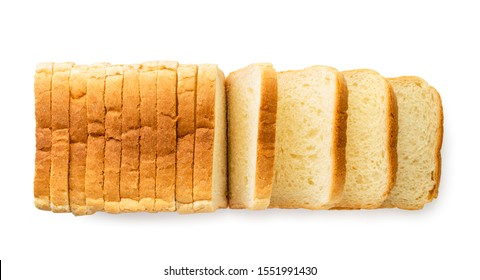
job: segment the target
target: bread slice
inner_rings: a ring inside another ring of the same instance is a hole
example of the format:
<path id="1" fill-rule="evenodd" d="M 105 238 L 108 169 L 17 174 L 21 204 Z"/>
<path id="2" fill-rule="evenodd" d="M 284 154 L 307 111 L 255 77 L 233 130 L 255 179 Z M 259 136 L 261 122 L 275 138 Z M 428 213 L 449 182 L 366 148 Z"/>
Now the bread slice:
<path id="1" fill-rule="evenodd" d="M 176 173 L 176 187 L 175 191 L 176 197 L 176 210 L 180 213 L 193 213 L 193 168 L 195 132 L 195 106 L 196 94 L 197 71 L 198 67 L 195 65 L 180 65 L 177 70 L 177 106 L 178 110 L 177 133 Z"/>
<path id="2" fill-rule="evenodd" d="M 124 76 L 122 98 L 122 126 L 121 149 L 120 193 L 120 212 L 134 212 L 142 210 L 139 203 L 139 162 L 140 156 L 139 149 L 140 127 L 140 117 L 138 109 L 140 105 L 139 78 L 139 65 L 128 65 L 123 68 Z"/>
<path id="3" fill-rule="evenodd" d="M 303 70 L 282 72 L 278 73 L 278 93 L 277 134 L 275 148 L 274 180 L 270 207 L 320 209 L 329 208 L 341 199 L 345 178 L 345 159 L 346 129 L 348 98 L 348 90 L 342 74 L 333 68 L 322 66 L 314 66 Z"/>
<path id="4" fill-rule="evenodd" d="M 87 128 L 88 132 L 85 183 L 86 205 L 94 211 L 100 211 L 104 210 L 104 199 L 103 195 L 104 179 L 105 138 L 105 109 L 104 98 L 105 86 L 106 68 L 107 64 L 103 63 L 91 65 L 89 69 L 89 75 L 87 83 L 87 92 L 86 96 L 87 108 Z"/>
<path id="5" fill-rule="evenodd" d="M 70 86 L 69 133 L 70 139 L 69 168 L 69 200 L 71 212 L 75 215 L 85 215 L 93 213 L 92 209 L 86 206 L 85 187 L 86 158 L 87 156 L 87 138 L 88 134 L 87 129 L 86 95 L 87 89 L 88 71 L 88 67 L 83 65 L 77 65 L 72 68 L 70 76 Z"/>
<path id="6" fill-rule="evenodd" d="M 228 124 L 228 168 L 229 208 L 245 208 L 258 210 L 267 208 L 269 204 L 272 190 L 275 142 L 277 100 L 277 75 L 271 64 L 253 64 L 232 73 L 226 78 L 226 88 Z"/>
<path id="7" fill-rule="evenodd" d="M 395 181 L 397 165 L 397 154 L 396 149 L 398 124 L 396 100 L 392 89 L 387 80 L 374 70 L 361 69 L 342 72 L 346 80 L 349 92 L 348 103 L 347 137 L 346 154 L 346 179 L 342 200 L 335 206 L 339 208 L 356 209 L 363 208 L 370 209 L 380 207 L 388 195 Z"/>
<path id="8" fill-rule="evenodd" d="M 68 188 L 69 163 L 69 102 L 70 98 L 69 85 L 69 80 L 71 69 L 74 63 L 55 63 L 52 81 L 51 112 L 52 116 L 52 137 L 51 160 L 50 185 L 50 204 L 52 212 L 70 212 Z"/>
<path id="9" fill-rule="evenodd" d="M 53 67 L 53 63 L 39 63 L 36 68 L 36 72 L 34 82 L 35 104 L 36 132 L 36 146 L 35 165 L 34 188 L 34 203 L 37 208 L 43 210 L 50 210 L 50 178 L 51 156 L 52 137 L 51 116 L 51 99 Z"/>
<path id="10" fill-rule="evenodd" d="M 194 209 L 195 212 L 211 212 L 218 208 L 224 208 L 228 206 L 227 193 L 227 154 L 226 131 L 226 102 L 224 82 L 224 76 L 222 72 L 216 65 L 205 64 L 198 67 L 197 83 L 196 118 L 194 158 L 194 189 L 193 187 Z"/>
<path id="11" fill-rule="evenodd" d="M 441 99 L 437 91 L 421 78 L 415 77 L 401 77 L 389 79 L 397 98 L 398 108 L 398 162 L 397 181 L 383 207 L 396 207 L 404 209 L 421 209 L 427 203 L 437 197 L 441 170 L 441 157 L 440 153 L 443 135 L 443 112 Z"/>
<path id="12" fill-rule="evenodd" d="M 140 85 L 140 143 L 139 188 L 139 204 L 143 211 L 154 212 L 156 181 L 156 142 L 157 126 L 156 103 L 157 81 L 157 62 L 146 62 L 141 65 L 139 85 Z"/>
<path id="13" fill-rule="evenodd" d="M 104 98 L 105 102 L 105 151 L 104 194 L 105 205 L 104 210 L 110 213 L 120 213 L 120 177 L 121 155 L 122 120 L 122 99 L 123 77 L 123 66 L 106 66 L 105 90 L 105 94 Z"/>
<path id="14" fill-rule="evenodd" d="M 176 124 L 177 112 L 176 108 L 177 104 L 176 100 L 177 74 L 178 62 L 165 61 L 163 62 L 158 62 L 157 87 L 156 99 L 157 109 L 157 139 L 156 150 L 157 154 L 156 163 L 156 176 L 155 211 L 175 211 L 175 194 L 176 160 Z"/>

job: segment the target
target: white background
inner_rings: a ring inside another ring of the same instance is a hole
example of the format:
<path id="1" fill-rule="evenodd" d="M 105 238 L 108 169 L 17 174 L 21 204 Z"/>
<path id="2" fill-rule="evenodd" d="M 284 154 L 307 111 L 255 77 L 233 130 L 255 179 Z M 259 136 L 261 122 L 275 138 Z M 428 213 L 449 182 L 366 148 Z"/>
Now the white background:
<path id="1" fill-rule="evenodd" d="M 296 1 L 166 1 L 162 3 L 138 1 L 123 1 L 104 3 L 97 1 L 80 1 L 76 4 L 45 1 L 2 1 L 0 5 L 0 123 L 0 256 L 4 279 L 180 279 L 162 276 L 167 266 L 215 267 L 219 265 L 255 269 L 259 266 L 316 266 L 320 274 L 315 277 L 286 277 L 282 279 L 428 279 L 479 279 L 480 247 L 479 121 L 480 95 L 478 88 L 480 57 L 479 31 L 480 17 L 474 1 Z M 253 62 L 272 62 L 277 70 L 298 69 L 317 64 L 331 65 L 339 69 L 372 68 L 386 76 L 419 75 L 437 88 L 443 99 L 445 122 L 442 177 L 438 199 L 421 211 L 382 210 L 368 211 L 333 211 L 271 210 L 258 212 L 223 210 L 212 214 L 180 215 L 175 213 L 110 215 L 102 213 L 84 217 L 40 211 L 33 206 L 33 179 L 35 144 L 33 77 L 36 63 L 47 61 L 72 61 L 80 64 L 97 62 L 128 63 L 168 59 L 188 63 L 217 63 L 226 74 Z M 259 279 L 263 277 L 249 276 L 227 279 Z M 187 279 L 210 279 L 210 277 L 191 277 Z"/>

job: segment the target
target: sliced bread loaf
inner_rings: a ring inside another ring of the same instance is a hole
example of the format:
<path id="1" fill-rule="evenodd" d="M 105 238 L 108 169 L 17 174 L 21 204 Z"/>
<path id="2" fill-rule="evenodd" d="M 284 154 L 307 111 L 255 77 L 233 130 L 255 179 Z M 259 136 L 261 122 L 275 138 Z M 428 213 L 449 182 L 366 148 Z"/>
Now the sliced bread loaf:
<path id="1" fill-rule="evenodd" d="M 120 178 L 121 156 L 122 119 L 122 98 L 123 76 L 123 66 L 116 65 L 106 67 L 105 94 L 105 154 L 104 192 L 105 205 L 104 210 L 110 213 L 120 213 Z"/>
<path id="2" fill-rule="evenodd" d="M 194 212 L 208 212 L 213 211 L 218 208 L 224 208 L 228 206 L 227 193 L 227 166 L 226 113 L 226 102 L 223 72 L 215 65 L 209 65 L 205 64 L 198 67 L 196 111 L 196 118 L 194 158 L 194 182 L 193 186 Z"/>
<path id="3" fill-rule="evenodd" d="M 36 145 L 35 164 L 34 187 L 34 203 L 37 208 L 43 210 L 50 210 L 50 179 L 52 135 L 51 118 L 51 97 L 52 85 L 53 63 L 41 63 L 37 65 L 34 81 L 35 107 L 36 131 Z"/>
<path id="4" fill-rule="evenodd" d="M 329 208 L 341 199 L 345 178 L 345 156 L 348 91 L 343 75 L 334 68 L 322 66 L 314 66 L 303 70 L 282 72 L 278 73 L 278 93 L 277 132 L 275 148 L 274 180 L 270 207 L 320 209 Z"/>
<path id="5" fill-rule="evenodd" d="M 397 98 L 398 108 L 398 163 L 397 180 L 389 196 L 383 205 L 385 207 L 396 207 L 406 209 L 421 209 L 427 203 L 437 197 L 440 178 L 441 157 L 440 153 L 443 135 L 443 112 L 441 99 L 437 91 L 421 78 L 415 77 L 401 77 L 389 79 Z"/>
<path id="6" fill-rule="evenodd" d="M 396 151 L 398 126 L 396 101 L 391 86 L 385 78 L 373 70 L 362 69 L 342 72 L 347 82 L 349 94 L 348 101 L 347 139 L 346 152 L 346 180 L 342 199 L 335 207 L 340 208 L 355 209 L 362 208 L 378 208 L 387 197 L 395 181 L 397 164 Z"/>
<path id="7" fill-rule="evenodd" d="M 156 162 L 156 188 L 155 211 L 175 211 L 175 194 L 176 160 L 176 147 L 177 103 L 176 99 L 177 79 L 177 73 L 178 63 L 173 61 L 158 62 L 156 102 L 157 110 L 157 124 L 156 151 L 157 155 Z"/>
<path id="8" fill-rule="evenodd" d="M 247 67 L 231 73 L 226 80 L 227 111 L 228 117 L 228 166 L 229 208 L 264 209 L 268 207 L 272 190 L 273 171 L 275 148 L 276 115 L 277 107 L 277 75 L 271 64 L 253 64 Z"/>
<path id="9" fill-rule="evenodd" d="M 52 119 L 52 138 L 50 184 L 50 200 L 52 212 L 70 212 L 68 188 L 69 181 L 69 111 L 70 89 L 69 81 L 71 69 L 74 63 L 54 63 L 52 82 L 51 109 Z"/>
<path id="10" fill-rule="evenodd" d="M 177 101 L 178 115 L 177 128 L 176 183 L 176 210 L 180 213 L 193 213 L 193 167 L 195 131 L 195 110 L 197 71 L 197 65 L 180 65 L 177 70 Z"/>

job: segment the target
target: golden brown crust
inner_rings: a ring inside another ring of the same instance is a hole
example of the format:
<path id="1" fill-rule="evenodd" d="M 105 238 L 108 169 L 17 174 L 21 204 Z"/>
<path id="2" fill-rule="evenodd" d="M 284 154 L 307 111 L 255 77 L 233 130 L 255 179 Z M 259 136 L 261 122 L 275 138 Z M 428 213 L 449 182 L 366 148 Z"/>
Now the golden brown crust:
<path id="1" fill-rule="evenodd" d="M 213 210 L 212 203 L 212 182 L 214 142 L 215 101 L 217 65 L 199 65 L 197 77 L 197 86 L 196 91 L 197 95 L 196 104 L 196 118 L 194 158 L 194 182 L 193 191 L 194 211 L 209 211 Z"/>
<path id="2" fill-rule="evenodd" d="M 87 207 L 91 207 L 92 211 L 100 211 L 104 209 L 103 187 L 104 185 L 104 167 L 105 145 L 105 107 L 104 102 L 106 63 L 98 63 L 100 64 L 91 65 L 89 69 L 89 75 L 87 83 L 87 92 L 86 96 L 87 110 L 87 128 L 88 132 L 87 145 L 87 150 L 85 182 L 85 187 L 86 203 Z"/>
<path id="3" fill-rule="evenodd" d="M 176 100 L 177 78 L 177 74 L 178 62 L 158 62 L 157 91 L 156 97 L 157 99 L 157 138 L 156 150 L 157 154 L 156 165 L 156 176 L 155 211 L 175 211 L 175 188 L 176 166 L 176 140 L 177 104 Z"/>
<path id="4" fill-rule="evenodd" d="M 88 66 L 77 65 L 71 70 L 70 79 L 70 114 L 69 119 L 70 123 L 69 127 L 70 143 L 69 172 L 69 197 L 70 209 L 74 215 L 85 215 L 94 213 L 86 206 L 85 187 L 85 173 L 87 145 L 87 128 L 86 97 L 88 73 Z"/>
<path id="5" fill-rule="evenodd" d="M 227 120 L 227 105 L 225 89 L 225 76 L 222 70 L 219 69 L 217 65 L 215 65 L 216 71 L 216 95 L 217 93 L 217 81 L 223 93 L 219 96 L 219 100 L 223 103 L 223 111 L 218 112 L 223 115 L 224 124 L 223 122 L 224 130 L 217 130 L 217 136 L 221 137 L 220 143 L 223 143 L 225 149 L 224 154 L 220 154 L 220 158 L 215 159 L 222 163 L 218 165 L 220 174 L 222 175 L 216 183 L 215 181 L 216 187 L 221 188 L 220 190 L 221 192 L 219 197 L 214 197 L 211 211 L 215 210 L 213 208 L 222 209 L 228 208 L 228 167 L 227 169 L 228 161 L 228 150 L 227 127 L 228 129 Z M 217 117 L 214 115 L 214 122 Z M 217 148 L 221 150 L 221 147 Z"/>
<path id="6" fill-rule="evenodd" d="M 337 71 L 336 75 L 337 87 L 337 92 L 335 104 L 336 111 L 335 112 L 333 140 L 332 153 L 333 160 L 332 173 L 332 187 L 331 189 L 329 203 L 321 208 L 328 208 L 332 206 L 336 203 L 341 200 L 346 177 L 346 139 L 348 100 L 348 88 L 345 79 L 341 73 Z"/>
<path id="7" fill-rule="evenodd" d="M 120 184 L 120 212 L 132 212 L 139 211 L 140 207 L 138 202 L 139 196 L 138 187 L 139 189 L 139 160 L 140 154 L 139 149 L 140 127 L 140 118 L 138 108 L 140 105 L 139 80 L 139 65 L 127 65 L 123 67 L 124 77 L 122 95 L 122 122 L 121 155 Z"/>
<path id="8" fill-rule="evenodd" d="M 277 74 L 271 65 L 265 65 L 262 69 L 262 74 L 261 95 L 258 130 L 257 154 L 254 202 L 253 209 L 266 209 L 269 204 L 272 191 L 274 168 L 275 145 L 276 135 L 276 118 L 278 98 L 277 85 Z"/>
<path id="9" fill-rule="evenodd" d="M 180 65 L 177 70 L 177 105 L 178 111 L 177 134 L 177 155 L 176 159 L 177 163 L 176 180 L 176 208 L 179 213 L 189 213 L 193 212 L 193 158 L 195 134 L 195 97 L 197 73 L 197 65 Z"/>
<path id="10" fill-rule="evenodd" d="M 398 144 L 398 108 L 396 96 L 390 83 L 385 78 L 385 81 L 387 84 L 389 92 L 389 99 L 390 103 L 388 107 L 389 109 L 388 115 L 389 115 L 388 123 L 387 125 L 390 137 L 388 139 L 388 143 L 387 147 L 389 147 L 388 154 L 389 159 L 390 163 L 389 170 L 389 179 L 387 189 L 384 195 L 384 201 L 386 200 L 390 192 L 393 188 L 395 184 L 396 180 L 398 165 L 397 142 Z M 381 205 L 377 206 L 380 207 Z"/>
<path id="11" fill-rule="evenodd" d="M 157 128 L 156 98 L 157 88 L 157 62 L 142 63 L 140 75 L 140 121 L 141 125 L 140 130 L 140 151 L 139 180 L 139 204 L 143 211 L 154 212 L 156 181 L 156 160 Z"/>
<path id="12" fill-rule="evenodd" d="M 69 157 L 69 102 L 70 98 L 69 85 L 69 81 L 70 73 L 73 63 L 55 63 L 52 80 L 51 112 L 52 116 L 52 137 L 51 160 L 50 185 L 50 204 L 52 212 L 70 212 L 69 204 L 68 185 Z"/>
<path id="13" fill-rule="evenodd" d="M 429 88 L 432 93 L 438 101 L 439 119 L 439 125 L 437 133 L 436 159 L 435 184 L 434 188 L 430 191 L 428 199 L 431 201 L 436 198 L 437 198 L 440 181 L 441 173 L 441 149 L 443 142 L 443 137 L 444 129 L 443 122 L 444 124 L 443 108 L 442 101 L 439 93 L 434 87 L 430 86 Z"/>
<path id="14" fill-rule="evenodd" d="M 50 178 L 51 156 L 51 148 L 52 144 L 51 139 L 51 98 L 53 67 L 53 63 L 39 63 L 36 68 L 36 72 L 34 82 L 35 104 L 36 130 L 36 146 L 35 165 L 34 188 L 34 203 L 37 208 L 43 210 L 50 210 Z"/>
<path id="15" fill-rule="evenodd" d="M 104 189 L 104 202 L 105 200 L 104 211 L 111 213 L 120 213 L 120 179 L 121 157 L 122 116 L 122 99 L 123 77 L 123 70 L 122 66 L 109 66 L 106 68 L 105 89 L 105 156 Z"/>

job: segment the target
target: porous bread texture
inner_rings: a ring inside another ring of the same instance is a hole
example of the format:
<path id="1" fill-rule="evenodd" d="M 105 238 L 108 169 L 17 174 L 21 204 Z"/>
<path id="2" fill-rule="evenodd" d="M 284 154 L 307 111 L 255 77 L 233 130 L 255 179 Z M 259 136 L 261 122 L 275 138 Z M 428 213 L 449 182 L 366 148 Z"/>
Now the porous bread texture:
<path id="1" fill-rule="evenodd" d="M 105 212 L 112 213 L 120 213 L 120 175 L 121 161 L 122 113 L 122 99 L 123 77 L 123 68 L 119 65 L 115 65 L 106 67 L 105 90 L 105 162 L 104 185 L 104 197 L 105 203 L 104 208 Z"/>
<path id="2" fill-rule="evenodd" d="M 271 64 L 252 64 L 229 75 L 226 80 L 228 139 L 228 171 L 229 207 L 237 209 L 245 208 L 255 210 L 264 209 L 268 207 L 272 190 L 274 157 L 275 149 L 275 129 L 277 102 L 277 85 L 276 72 Z"/>
<path id="3" fill-rule="evenodd" d="M 375 71 L 366 69 L 342 71 L 347 83 L 349 92 L 348 103 L 347 137 L 346 154 L 346 179 L 342 200 L 334 207 L 339 208 L 355 209 L 364 208 L 370 209 L 379 207 L 387 197 L 395 181 L 397 161 L 396 156 L 396 143 L 398 126 L 397 121 L 397 111 L 395 98 L 391 87 L 387 80 Z"/>
<path id="4" fill-rule="evenodd" d="M 177 150 L 176 159 L 177 163 L 176 168 L 176 210 L 180 213 L 193 213 L 193 170 L 195 130 L 195 112 L 197 73 L 197 65 L 180 65 L 177 70 L 177 113 L 178 117 L 177 124 Z"/>
<path id="5" fill-rule="evenodd" d="M 398 167 L 396 183 L 382 207 L 395 207 L 412 210 L 421 209 L 427 203 L 437 197 L 440 178 L 441 157 L 440 153 L 443 135 L 443 110 L 440 96 L 437 91 L 421 78 L 415 77 L 397 77 L 389 80 L 397 97 L 398 111 Z"/>
<path id="6" fill-rule="evenodd" d="M 51 95 L 52 85 L 53 63 L 39 63 L 37 66 L 34 81 L 35 107 L 36 131 L 35 135 L 36 139 L 35 169 L 34 182 L 34 203 L 37 208 L 43 210 L 50 210 L 50 178 L 52 135 L 51 118 Z"/>
<path id="7" fill-rule="evenodd" d="M 215 65 L 199 65 L 198 70 L 196 112 L 195 146 L 194 153 L 194 187 L 193 192 L 194 202 L 193 207 L 195 212 L 210 212 L 220 208 L 224 208 L 228 206 L 227 193 L 227 160 L 226 117 L 226 102 L 223 72 Z"/>
<path id="8" fill-rule="evenodd" d="M 68 189 L 69 187 L 69 135 L 69 111 L 70 89 L 69 83 L 70 73 L 74 63 L 55 63 L 53 70 L 51 103 L 52 125 L 51 169 L 50 170 L 50 207 L 53 212 L 70 212 Z"/>
<path id="9" fill-rule="evenodd" d="M 156 173 L 157 117 L 156 103 L 158 62 L 146 62 L 141 65 L 139 84 L 140 88 L 140 143 L 139 186 L 139 205 L 143 211 L 153 212 L 155 207 Z"/>
<path id="10" fill-rule="evenodd" d="M 71 212 L 75 215 L 85 215 L 94 213 L 91 208 L 86 206 L 85 185 L 86 160 L 87 154 L 87 140 L 88 136 L 87 127 L 87 111 L 86 100 L 88 73 L 88 66 L 84 65 L 75 65 L 71 70 L 69 82 L 70 86 L 69 133 L 70 137 L 69 178 L 69 202 Z"/>
<path id="11" fill-rule="evenodd" d="M 324 209 L 331 207 L 341 199 L 345 178 L 345 153 L 348 92 L 343 75 L 333 68 L 324 66 L 314 66 L 303 70 L 282 72 L 278 73 L 278 101 L 276 141 L 275 148 L 274 180 L 270 207 L 289 208 Z"/>
<path id="12" fill-rule="evenodd" d="M 176 139 L 177 103 L 176 99 L 177 75 L 178 62 L 170 61 L 158 62 L 157 87 L 156 103 L 157 105 L 157 141 L 156 150 L 157 154 L 156 165 L 156 170 L 155 211 L 175 211 L 175 194 L 176 160 Z"/>

